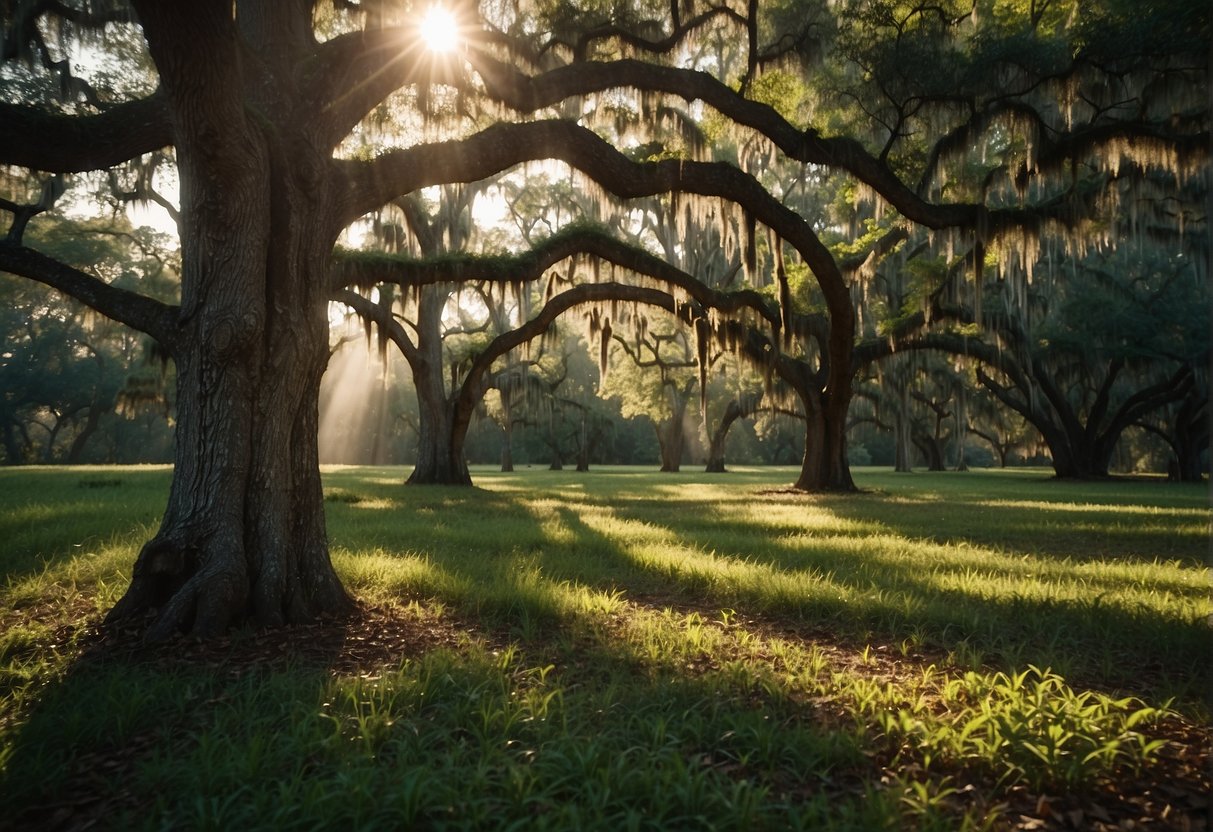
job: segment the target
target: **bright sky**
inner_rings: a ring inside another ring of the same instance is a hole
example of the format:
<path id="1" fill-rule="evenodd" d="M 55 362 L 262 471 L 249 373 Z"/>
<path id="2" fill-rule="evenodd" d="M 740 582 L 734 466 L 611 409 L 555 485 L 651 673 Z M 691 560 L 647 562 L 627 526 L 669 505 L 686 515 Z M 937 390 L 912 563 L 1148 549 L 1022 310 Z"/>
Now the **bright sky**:
<path id="1" fill-rule="evenodd" d="M 457 24 L 451 12 L 444 6 L 436 4 L 429 7 L 422 19 L 420 25 L 420 34 L 428 49 L 435 52 L 448 52 L 454 49 L 458 43 L 459 35 Z"/>

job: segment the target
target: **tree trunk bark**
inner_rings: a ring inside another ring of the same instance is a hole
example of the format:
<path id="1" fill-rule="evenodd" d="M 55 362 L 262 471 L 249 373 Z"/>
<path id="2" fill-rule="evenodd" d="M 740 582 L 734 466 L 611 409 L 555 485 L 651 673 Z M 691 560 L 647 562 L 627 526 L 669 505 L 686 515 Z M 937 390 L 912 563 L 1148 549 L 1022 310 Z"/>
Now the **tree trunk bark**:
<path id="1" fill-rule="evenodd" d="M 913 443 L 923 454 L 927 461 L 927 469 L 932 472 L 941 472 L 947 470 L 944 461 L 944 455 L 941 441 L 936 437 L 920 434 L 914 434 Z"/>
<path id="2" fill-rule="evenodd" d="M 439 390 L 429 389 L 433 386 L 418 378 L 417 388 L 419 400 L 419 438 L 416 464 L 406 483 L 412 485 L 472 485 L 470 473 L 462 451 L 466 434 L 467 422 L 460 423 L 452 403 L 447 400 L 439 382 Z"/>
<path id="3" fill-rule="evenodd" d="M 1180 482 L 1199 483 L 1203 481 L 1202 454 L 1208 449 L 1210 432 L 1207 414 L 1207 403 L 1197 403 L 1192 399 L 1185 399 L 1180 408 L 1174 424 L 1172 447 L 1175 457 L 1174 479 Z"/>
<path id="4" fill-rule="evenodd" d="M 159 612 L 147 635 L 155 640 L 183 631 L 206 638 L 246 621 L 260 627 L 299 623 L 346 611 L 351 603 L 332 568 L 328 551 L 317 444 L 319 383 L 327 360 L 327 323 L 322 304 L 282 304 L 262 309 L 267 325 L 258 328 L 256 310 L 236 302 L 218 301 L 196 314 L 197 335 L 178 356 L 178 418 L 174 478 L 166 514 L 158 534 L 144 546 L 135 565 L 131 586 L 109 615 L 110 621 Z"/>
<path id="5" fill-rule="evenodd" d="M 178 337 L 172 350 L 177 370 L 177 419 L 174 477 L 161 529 L 140 551 L 128 590 L 109 615 L 110 620 L 156 615 L 146 635 L 153 640 L 182 632 L 211 637 L 242 623 L 264 626 L 299 623 L 348 610 L 352 604 L 330 564 L 317 450 L 319 384 L 328 359 L 327 265 L 339 228 L 334 218 L 338 184 L 325 175 L 328 152 L 307 146 L 301 116 L 280 111 L 294 92 L 243 77 L 243 47 L 230 6 L 221 3 L 159 4 L 144 2 L 138 8 L 173 114 L 182 203 L 182 298 Z M 266 116 L 252 118 L 250 104 Z"/>
<path id="6" fill-rule="evenodd" d="M 683 443 L 683 427 L 680 415 L 676 415 L 664 420 L 661 424 L 656 426 L 661 462 L 660 472 L 667 473 L 676 473 L 680 471 Z"/>
<path id="7" fill-rule="evenodd" d="M 1116 442 L 1090 442 L 1085 435 L 1076 435 L 1059 424 L 1042 424 L 1039 419 L 1035 424 L 1049 449 L 1056 478 L 1084 480 L 1104 478 L 1108 476 L 1108 469 Z"/>
<path id="8" fill-rule="evenodd" d="M 406 483 L 412 485 L 453 485 L 470 486 L 472 482 L 463 451 L 470 414 L 460 414 L 454 400 L 458 391 L 446 392 L 442 347 L 441 316 L 448 294 L 442 287 L 423 287 L 418 311 L 417 330 L 417 358 L 410 362 L 419 404 L 418 447 L 416 464 Z"/>
<path id="9" fill-rule="evenodd" d="M 709 440 L 709 449 L 705 472 L 710 473 L 726 473 L 725 460 L 725 445 L 728 433 L 733 423 L 740 417 L 742 410 L 739 402 L 735 399 L 729 402 L 719 424 Z"/>
<path id="10" fill-rule="evenodd" d="M 802 362 L 798 373 L 785 372 L 781 374 L 797 394 L 805 411 L 805 447 L 800 474 L 794 487 L 807 491 L 856 491 L 847 457 L 847 417 L 851 396 L 850 353 L 846 351 L 830 359 L 832 367 L 843 366 L 849 368 L 845 374 L 828 369 L 828 385 L 823 389 L 815 374 Z M 837 344 L 832 343 L 830 348 L 842 350 Z"/>

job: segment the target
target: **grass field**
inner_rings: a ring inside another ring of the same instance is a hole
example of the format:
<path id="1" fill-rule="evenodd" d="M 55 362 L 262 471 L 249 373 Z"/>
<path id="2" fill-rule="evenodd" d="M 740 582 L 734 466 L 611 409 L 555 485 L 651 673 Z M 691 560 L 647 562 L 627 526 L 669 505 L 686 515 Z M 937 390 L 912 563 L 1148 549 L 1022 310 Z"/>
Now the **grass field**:
<path id="1" fill-rule="evenodd" d="M 0 472 L 0 828 L 386 829 L 823 829 L 1098 828 L 1207 829 L 1213 644 L 1208 560 L 1210 515 L 1207 489 L 1156 482 L 1060 483 L 1038 470 L 901 475 L 859 470 L 859 495 L 811 496 L 787 490 L 789 468 L 661 475 L 645 470 L 475 472 L 476 489 L 404 488 L 400 468 L 337 468 L 326 471 L 326 507 L 335 563 L 363 609 L 350 621 L 151 647 L 98 622 L 122 590 L 140 543 L 155 532 L 170 476 L 164 468 L 36 468 Z"/>

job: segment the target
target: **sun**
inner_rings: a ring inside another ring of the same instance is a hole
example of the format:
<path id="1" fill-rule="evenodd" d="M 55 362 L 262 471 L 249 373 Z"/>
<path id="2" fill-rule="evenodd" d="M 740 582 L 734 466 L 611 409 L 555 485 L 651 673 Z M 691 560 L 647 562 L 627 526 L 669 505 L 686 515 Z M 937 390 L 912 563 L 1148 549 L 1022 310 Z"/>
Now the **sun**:
<path id="1" fill-rule="evenodd" d="M 420 36 L 422 41 L 430 51 L 441 53 L 452 51 L 457 45 L 459 32 L 457 23 L 451 11 L 442 5 L 435 4 L 430 6 L 422 18 L 420 25 Z"/>

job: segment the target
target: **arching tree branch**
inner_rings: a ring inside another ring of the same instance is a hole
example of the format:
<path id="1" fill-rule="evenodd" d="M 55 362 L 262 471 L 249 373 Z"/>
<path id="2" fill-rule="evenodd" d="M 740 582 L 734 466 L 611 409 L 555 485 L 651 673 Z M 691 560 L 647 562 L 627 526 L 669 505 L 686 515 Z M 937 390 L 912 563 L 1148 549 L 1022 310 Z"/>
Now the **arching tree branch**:
<path id="1" fill-rule="evenodd" d="M 31 279 L 56 289 L 110 318 L 151 336 L 172 355 L 178 346 L 179 330 L 177 323 L 178 308 L 111 285 L 27 247 L 8 241 L 0 241 L 0 270 Z"/>
<path id="2" fill-rule="evenodd" d="M 105 169 L 173 144 L 173 137 L 166 101 L 159 93 L 146 98 L 115 105 L 98 115 L 72 116 L 51 114 L 27 105 L 0 103 L 0 162 L 55 173 L 71 173 Z"/>

